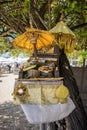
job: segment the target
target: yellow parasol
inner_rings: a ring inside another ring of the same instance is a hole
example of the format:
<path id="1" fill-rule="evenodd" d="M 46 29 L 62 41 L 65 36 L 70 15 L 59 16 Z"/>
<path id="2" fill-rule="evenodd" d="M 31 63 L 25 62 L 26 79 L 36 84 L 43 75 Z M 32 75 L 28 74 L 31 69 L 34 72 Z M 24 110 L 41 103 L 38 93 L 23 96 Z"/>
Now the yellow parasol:
<path id="1" fill-rule="evenodd" d="M 50 32 L 54 34 L 55 34 L 57 45 L 58 43 L 59 48 L 63 49 L 64 47 L 64 51 L 67 52 L 71 52 L 75 49 L 74 48 L 76 42 L 76 38 L 75 34 L 71 31 L 63 21 L 59 21 L 56 25 L 56 26 L 51 29 Z"/>
<path id="2" fill-rule="evenodd" d="M 29 50 L 33 50 L 34 52 L 35 60 L 37 56 L 37 50 L 41 49 L 45 47 L 45 48 L 52 45 L 54 39 L 55 39 L 54 35 L 50 32 L 46 31 L 33 28 L 26 28 L 26 32 L 21 35 L 14 40 L 12 41 L 13 45 L 18 47 L 28 49 Z"/>

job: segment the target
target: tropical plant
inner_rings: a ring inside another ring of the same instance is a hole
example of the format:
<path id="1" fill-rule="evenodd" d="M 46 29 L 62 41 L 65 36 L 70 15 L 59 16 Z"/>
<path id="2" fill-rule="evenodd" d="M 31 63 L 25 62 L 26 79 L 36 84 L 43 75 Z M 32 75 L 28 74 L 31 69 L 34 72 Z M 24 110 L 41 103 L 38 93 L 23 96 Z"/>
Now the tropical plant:
<path id="1" fill-rule="evenodd" d="M 31 20 L 34 27 L 42 29 L 47 30 L 51 29 L 59 20 L 62 11 L 64 14 L 64 20 L 67 24 L 73 31 L 76 34 L 78 41 L 76 48 L 76 49 L 80 50 L 79 49 L 87 48 L 87 35 L 86 31 L 87 25 L 87 2 L 84 0 L 77 0 L 79 1 L 73 0 L 74 1 L 68 0 L 29 0 L 1 0 L 0 3 L 0 33 L 2 37 L 12 37 L 13 39 L 15 38 L 14 35 L 16 33 L 20 34 L 24 32 L 26 27 L 30 27 L 30 20 Z"/>

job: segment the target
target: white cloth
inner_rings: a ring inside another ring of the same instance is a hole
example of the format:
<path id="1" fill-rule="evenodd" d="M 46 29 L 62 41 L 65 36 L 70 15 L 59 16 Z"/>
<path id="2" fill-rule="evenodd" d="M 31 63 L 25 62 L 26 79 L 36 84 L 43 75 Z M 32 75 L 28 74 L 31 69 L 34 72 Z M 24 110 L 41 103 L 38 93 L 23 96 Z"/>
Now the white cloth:
<path id="1" fill-rule="evenodd" d="M 53 122 L 59 120 L 60 120 L 66 117 L 75 109 L 75 105 L 74 104 L 70 98 L 68 98 L 68 102 L 64 104 L 56 104 L 44 105 L 40 104 L 42 105 L 36 105 L 22 104 L 21 106 L 25 114 L 27 119 L 28 119 L 29 123 L 34 124 L 46 123 Z"/>

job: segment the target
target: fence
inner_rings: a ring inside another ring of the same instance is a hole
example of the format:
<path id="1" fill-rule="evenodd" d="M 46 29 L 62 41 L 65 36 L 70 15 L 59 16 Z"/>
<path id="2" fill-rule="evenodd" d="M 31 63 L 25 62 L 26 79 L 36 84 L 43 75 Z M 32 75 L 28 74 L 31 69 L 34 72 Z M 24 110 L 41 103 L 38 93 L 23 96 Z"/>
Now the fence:
<path id="1" fill-rule="evenodd" d="M 84 67 L 72 67 L 72 70 L 77 83 L 80 93 L 82 100 L 86 113 L 87 113 L 87 67 L 82 68 Z"/>

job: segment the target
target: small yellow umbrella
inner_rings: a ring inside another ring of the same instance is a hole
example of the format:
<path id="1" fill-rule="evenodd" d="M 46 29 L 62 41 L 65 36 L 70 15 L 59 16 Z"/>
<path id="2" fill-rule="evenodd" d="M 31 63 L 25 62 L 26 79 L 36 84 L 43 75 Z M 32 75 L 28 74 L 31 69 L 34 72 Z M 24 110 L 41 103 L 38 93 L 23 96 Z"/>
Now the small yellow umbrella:
<path id="1" fill-rule="evenodd" d="M 37 56 L 37 50 L 41 49 L 45 47 L 45 48 L 52 45 L 53 43 L 53 41 L 55 38 L 53 34 L 47 31 L 37 29 L 33 28 L 26 28 L 26 32 L 21 35 L 14 40 L 12 41 L 13 45 L 18 47 L 23 48 L 30 50 L 33 50 L 34 52 L 35 59 Z"/>
<path id="2" fill-rule="evenodd" d="M 75 35 L 68 27 L 63 21 L 61 21 L 57 23 L 55 27 L 54 27 L 49 31 L 54 34 L 55 34 L 57 45 L 58 43 L 59 48 L 63 49 L 64 47 L 64 51 L 67 52 L 71 52 L 75 49 L 74 48 L 76 41 L 76 36 Z"/>

